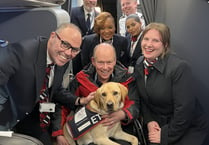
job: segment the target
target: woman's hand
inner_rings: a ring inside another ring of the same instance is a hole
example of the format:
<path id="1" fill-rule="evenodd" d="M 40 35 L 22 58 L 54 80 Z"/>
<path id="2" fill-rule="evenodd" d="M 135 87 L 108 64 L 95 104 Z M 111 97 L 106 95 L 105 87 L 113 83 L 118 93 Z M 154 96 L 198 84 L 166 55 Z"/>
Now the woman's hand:
<path id="1" fill-rule="evenodd" d="M 152 121 L 147 124 L 148 132 L 148 138 L 151 143 L 160 143 L 161 135 L 161 129 L 159 125 L 156 121 Z"/>
<path id="2" fill-rule="evenodd" d="M 148 132 L 153 132 L 157 131 L 160 127 L 158 123 L 156 121 L 152 121 L 147 124 Z"/>

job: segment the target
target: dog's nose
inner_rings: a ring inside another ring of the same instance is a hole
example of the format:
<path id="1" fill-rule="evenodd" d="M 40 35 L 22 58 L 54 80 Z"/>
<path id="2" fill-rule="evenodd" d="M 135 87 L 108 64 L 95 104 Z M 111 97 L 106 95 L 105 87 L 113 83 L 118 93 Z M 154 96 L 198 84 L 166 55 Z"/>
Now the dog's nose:
<path id="1" fill-rule="evenodd" d="M 107 104 L 107 108 L 110 110 L 114 109 L 113 108 L 113 103 L 112 102 L 108 102 Z"/>

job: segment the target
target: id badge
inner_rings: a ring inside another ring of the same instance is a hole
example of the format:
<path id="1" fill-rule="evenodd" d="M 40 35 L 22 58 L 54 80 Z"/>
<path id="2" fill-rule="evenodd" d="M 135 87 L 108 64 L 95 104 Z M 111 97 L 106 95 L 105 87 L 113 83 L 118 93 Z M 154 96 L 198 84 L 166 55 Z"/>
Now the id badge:
<path id="1" fill-rule="evenodd" d="M 131 73 L 135 72 L 134 71 L 134 67 L 133 66 L 129 66 L 128 68 L 128 72 Z"/>
<path id="2" fill-rule="evenodd" d="M 41 112 L 55 112 L 55 104 L 50 102 L 45 102 L 47 103 L 40 103 L 39 110 Z"/>

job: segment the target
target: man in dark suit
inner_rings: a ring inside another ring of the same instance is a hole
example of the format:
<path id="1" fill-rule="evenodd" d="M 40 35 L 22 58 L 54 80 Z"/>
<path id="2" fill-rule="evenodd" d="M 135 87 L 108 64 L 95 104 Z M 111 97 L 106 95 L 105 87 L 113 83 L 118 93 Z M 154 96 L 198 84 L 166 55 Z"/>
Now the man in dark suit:
<path id="1" fill-rule="evenodd" d="M 82 36 L 89 35 L 93 33 L 94 20 L 98 13 L 95 9 L 95 8 L 97 4 L 97 0 L 83 0 L 83 5 L 81 6 L 72 8 L 70 15 L 71 23 L 73 23 L 78 26 L 81 30 L 82 34 Z M 82 68 L 81 60 L 81 56 L 79 53 L 73 60 L 72 71 L 75 76 Z M 69 67 L 68 69 L 70 69 Z"/>
<path id="2" fill-rule="evenodd" d="M 55 107 L 54 97 L 58 102 L 69 102 L 72 109 L 76 105 L 87 103 L 88 99 L 78 99 L 70 93 L 65 91 L 62 87 L 63 72 L 64 73 L 68 62 L 76 56 L 80 50 L 80 47 L 82 40 L 81 34 L 79 28 L 73 24 L 67 23 L 60 25 L 55 32 L 51 32 L 49 39 L 38 37 L 37 39 L 27 40 L 5 46 L 0 48 L 0 130 L 13 130 L 16 132 L 29 135 L 39 139 L 46 145 L 52 145 L 51 138 L 50 127 L 43 129 L 40 125 L 40 121 L 39 119 L 41 110 L 40 105 L 41 90 L 43 86 L 46 74 L 46 69 L 47 65 L 53 63 L 54 65 L 51 70 L 47 87 L 48 91 L 48 100 L 43 104 L 45 109 L 43 112 L 47 112 L 50 117 Z M 47 125 L 50 125 L 50 120 L 49 118 Z"/>
<path id="3" fill-rule="evenodd" d="M 78 26 L 81 30 L 82 34 L 82 36 L 91 34 L 93 33 L 93 29 L 92 29 L 94 25 L 94 19 L 98 14 L 98 12 L 96 12 L 95 8 L 97 4 L 97 0 L 83 0 L 83 5 L 81 6 L 72 8 L 71 12 L 70 13 L 71 23 L 73 23 Z M 90 18 L 90 24 L 88 24 L 88 15 Z"/>

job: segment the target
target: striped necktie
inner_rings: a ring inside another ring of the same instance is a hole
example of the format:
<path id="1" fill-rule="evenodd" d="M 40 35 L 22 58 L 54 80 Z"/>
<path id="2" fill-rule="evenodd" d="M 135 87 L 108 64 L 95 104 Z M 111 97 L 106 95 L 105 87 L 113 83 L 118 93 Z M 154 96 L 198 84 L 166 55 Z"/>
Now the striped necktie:
<path id="1" fill-rule="evenodd" d="M 48 66 L 47 64 L 46 71 L 44 82 L 42 88 L 40 92 L 40 99 L 39 103 L 44 103 L 49 102 L 49 93 L 48 86 L 50 74 L 51 68 L 52 68 L 54 64 L 49 64 Z M 44 132 L 45 130 L 46 132 L 46 130 L 50 124 L 50 119 L 49 112 L 40 112 L 40 126 Z"/>
<path id="2" fill-rule="evenodd" d="M 157 61 L 157 57 L 155 60 L 151 61 L 148 61 L 145 57 L 143 64 L 144 62 L 144 73 L 147 77 L 148 76 L 153 68 L 153 64 Z"/>

